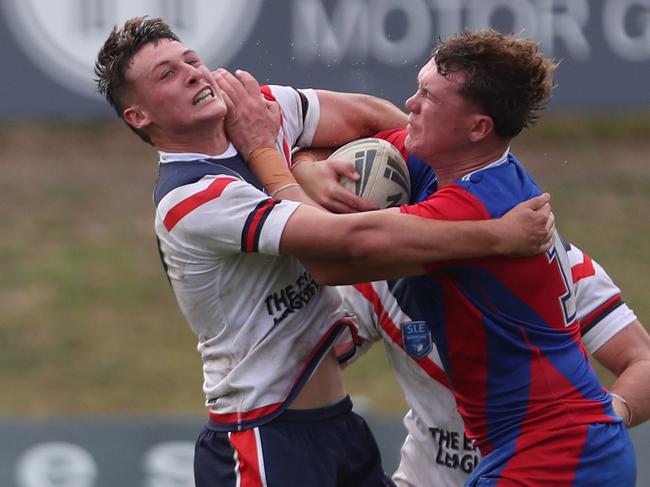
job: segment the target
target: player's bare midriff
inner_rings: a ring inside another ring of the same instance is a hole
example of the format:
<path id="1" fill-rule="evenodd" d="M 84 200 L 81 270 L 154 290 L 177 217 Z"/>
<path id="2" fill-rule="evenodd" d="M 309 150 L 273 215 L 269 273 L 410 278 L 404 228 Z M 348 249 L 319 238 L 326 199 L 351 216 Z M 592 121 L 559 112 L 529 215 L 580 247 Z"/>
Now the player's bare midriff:
<path id="1" fill-rule="evenodd" d="M 330 405 L 343 399 L 346 395 L 342 379 L 341 369 L 333 349 L 329 351 L 314 374 L 296 398 L 288 407 L 292 409 L 310 409 Z"/>

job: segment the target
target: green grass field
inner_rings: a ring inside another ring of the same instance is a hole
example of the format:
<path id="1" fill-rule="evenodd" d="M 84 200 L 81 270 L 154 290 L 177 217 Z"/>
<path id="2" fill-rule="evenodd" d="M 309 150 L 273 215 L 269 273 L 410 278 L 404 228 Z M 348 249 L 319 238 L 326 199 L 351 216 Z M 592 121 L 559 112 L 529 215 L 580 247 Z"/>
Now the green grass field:
<path id="1" fill-rule="evenodd" d="M 181 316 L 160 265 L 153 233 L 152 187 L 156 169 L 156 154 L 125 128 L 113 123 L 71 123 L 60 124 L 0 124 L 0 195 L 0 217 L 4 223 L 0 247 L 0 304 L 2 308 L 0 368 L 0 413 L 47 415 L 137 413 L 203 414 L 200 364 L 194 337 Z M 552 193 L 554 210 L 561 233 L 597 259 L 623 289 L 625 298 L 646 325 L 650 324 L 650 305 L 647 299 L 650 252 L 650 177 L 648 129 L 650 114 L 635 116 L 587 117 L 550 115 L 536 128 L 516 142 L 514 149 L 543 187 Z M 382 347 L 377 347 L 345 373 L 350 393 L 367 396 L 379 413 L 401 413 L 406 406 L 389 370 Z M 605 384 L 612 378 L 598 369 Z"/>

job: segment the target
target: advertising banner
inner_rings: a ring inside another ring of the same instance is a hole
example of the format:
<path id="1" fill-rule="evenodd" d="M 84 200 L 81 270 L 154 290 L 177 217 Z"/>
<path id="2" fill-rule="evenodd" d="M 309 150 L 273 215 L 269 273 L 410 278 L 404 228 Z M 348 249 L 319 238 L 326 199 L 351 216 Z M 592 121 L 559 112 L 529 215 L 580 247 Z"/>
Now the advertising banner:
<path id="1" fill-rule="evenodd" d="M 92 79 L 95 55 L 113 26 L 135 15 L 161 16 L 171 24 L 186 44 L 197 51 L 210 67 L 245 68 L 262 82 L 370 93 L 382 96 L 400 105 L 414 90 L 417 71 L 428 59 L 436 40 L 466 28 L 477 29 L 488 27 L 536 39 L 545 53 L 562 61 L 557 77 L 558 85 L 551 106 L 578 108 L 649 108 L 650 99 L 650 0 L 255 0 L 2 0 L 0 11 L 0 54 L 5 66 L 0 93 L 0 119 L 46 117 L 82 118 L 107 116 L 111 111 L 96 93 Z"/>

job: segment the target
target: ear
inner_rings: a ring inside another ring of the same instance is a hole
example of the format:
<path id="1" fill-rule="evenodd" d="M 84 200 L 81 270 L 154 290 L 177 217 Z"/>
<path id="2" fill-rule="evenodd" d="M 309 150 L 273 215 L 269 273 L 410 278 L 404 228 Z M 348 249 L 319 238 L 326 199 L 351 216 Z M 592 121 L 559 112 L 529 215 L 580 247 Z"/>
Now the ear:
<path id="1" fill-rule="evenodd" d="M 146 111 L 137 106 L 131 106 L 124 109 L 123 113 L 123 117 L 126 122 L 133 127 L 139 130 L 145 129 L 147 127 L 151 124 L 151 119 Z"/>
<path id="2" fill-rule="evenodd" d="M 473 116 L 470 124 L 469 138 L 471 142 L 477 142 L 482 140 L 494 132 L 494 122 L 490 116 L 478 114 Z"/>

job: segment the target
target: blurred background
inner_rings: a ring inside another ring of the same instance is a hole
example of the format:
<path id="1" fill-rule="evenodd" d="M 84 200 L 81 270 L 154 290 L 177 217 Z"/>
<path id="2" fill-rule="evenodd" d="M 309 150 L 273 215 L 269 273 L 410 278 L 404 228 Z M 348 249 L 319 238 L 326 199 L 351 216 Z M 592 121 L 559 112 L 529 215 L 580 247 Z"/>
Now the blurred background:
<path id="1" fill-rule="evenodd" d="M 192 486 L 191 455 L 194 438 L 205 418 L 201 388 L 201 365 L 194 337 L 179 312 L 161 267 L 154 238 L 152 193 L 158 155 L 124 127 L 94 90 L 92 69 L 96 53 L 113 25 L 140 14 L 164 17 L 211 67 L 246 68 L 262 82 L 370 93 L 387 98 L 399 105 L 415 90 L 417 71 L 428 59 L 435 40 L 465 28 L 491 27 L 537 39 L 545 53 L 561 61 L 551 106 L 539 124 L 517 139 L 514 149 L 543 188 L 551 192 L 559 231 L 602 264 L 623 291 L 623 297 L 646 326 L 650 321 L 648 273 L 650 258 L 650 0 L 287 0 L 283 2 L 256 0 L 0 0 L 0 56 L 4 66 L 0 84 L 0 217 L 4 225 L 0 240 L 0 485 L 9 487 L 90 486 Z M 347 384 L 359 407 L 367 411 L 383 449 L 388 471 L 396 465 L 403 432 L 399 421 L 407 406 L 390 372 L 381 345 L 345 372 Z M 640 485 L 650 485 L 650 476 L 640 460 Z M 636 439 L 650 436 L 643 425 L 632 432 Z M 636 450 L 639 459 L 650 454 L 649 446 Z M 613 378 L 596 366 L 605 385 Z"/>

